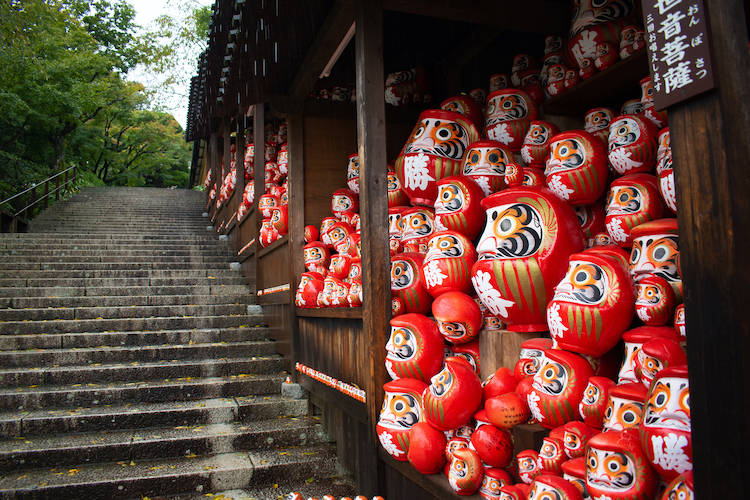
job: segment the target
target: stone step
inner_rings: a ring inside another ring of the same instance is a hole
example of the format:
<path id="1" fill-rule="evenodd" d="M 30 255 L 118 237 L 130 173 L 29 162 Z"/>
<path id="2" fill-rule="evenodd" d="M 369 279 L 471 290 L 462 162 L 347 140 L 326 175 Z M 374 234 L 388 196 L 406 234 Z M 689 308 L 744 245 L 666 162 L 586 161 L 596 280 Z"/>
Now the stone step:
<path id="1" fill-rule="evenodd" d="M 30 288 L 24 287 L 0 287 L 0 297 L 45 297 L 116 296 L 175 295 L 225 295 L 248 294 L 249 288 L 245 285 L 226 285 L 209 278 L 208 285 L 182 285 L 111 287 L 87 286 L 43 286 Z"/>
<path id="2" fill-rule="evenodd" d="M 205 242 L 200 244 L 187 241 L 163 242 L 104 242 L 100 243 L 68 242 L 28 242 L 24 240 L 17 240 L 6 242 L 0 241 L 0 249 L 3 253 L 20 254 L 36 251 L 48 255 L 53 255 L 53 252 L 69 252 L 74 251 L 91 253 L 92 252 L 111 252 L 134 251 L 153 252 L 166 250 L 170 252 L 217 253 L 223 255 L 227 253 L 227 246 L 218 242 L 212 243 Z"/>
<path id="3" fill-rule="evenodd" d="M 0 278 L 21 278 L 36 279 L 67 278 L 72 279 L 93 278 L 205 278 L 210 276 L 216 278 L 241 278 L 240 271 L 227 268 L 219 269 L 130 269 L 120 270 L 116 269 L 102 270 L 66 270 L 44 269 L 6 270 L 0 270 Z"/>
<path id="4" fill-rule="evenodd" d="M 70 467 L 96 463 L 177 458 L 198 455 L 208 455 L 233 452 L 237 450 L 263 450 L 330 442 L 330 438 L 323 430 L 319 421 L 312 417 L 291 417 L 278 419 L 243 423 L 235 422 L 132 429 L 113 431 L 22 437 L 0 440 L 0 470 L 15 471 L 43 468 Z"/>
<path id="5" fill-rule="evenodd" d="M 209 496 L 196 494 L 187 496 L 170 497 L 169 500 L 286 500 L 292 492 L 298 493 L 304 499 L 320 499 L 327 495 L 332 495 L 335 499 L 346 498 L 353 498 L 357 497 L 356 477 L 349 475 L 317 479 L 312 477 L 305 480 L 279 483 L 269 486 L 259 486 L 241 490 L 230 490 L 217 492 Z M 157 497 L 150 500 L 168 500 L 163 497 Z"/>
<path id="6" fill-rule="evenodd" d="M 239 421 L 244 422 L 275 419 L 282 417 L 301 417 L 307 414 L 308 400 L 288 398 L 275 394 L 257 396 L 240 396 L 228 398 L 199 399 L 188 401 L 171 401 L 154 403 L 140 402 L 89 407 L 63 407 L 26 410 L 11 409 L 0 413 L 0 437 L 7 438 L 54 434 L 109 431 L 157 427 L 191 426 Z"/>
<path id="7" fill-rule="evenodd" d="M 272 353 L 247 357 L 208 359 L 177 358 L 168 360 L 103 363 L 92 363 L 88 365 L 16 368 L 12 369 L 6 368 L 0 369 L 0 385 L 7 387 L 18 386 L 30 387 L 47 385 L 84 384 L 88 386 L 99 386 L 111 382 L 125 381 L 160 380 L 193 378 L 221 377 L 238 375 L 278 373 L 283 370 L 283 358 Z M 235 356 L 242 356 L 239 352 Z"/>
<path id="8" fill-rule="evenodd" d="M 198 329 L 236 327 L 241 325 L 254 326 L 262 323 L 262 317 L 258 315 L 236 315 L 232 316 L 159 317 L 145 318 L 90 319 L 74 320 L 28 321 L 11 321 L 0 323 L 0 335 L 17 335 L 40 334 L 98 332 L 119 331 L 140 331 L 170 329 Z"/>
<path id="9" fill-rule="evenodd" d="M 221 245 L 211 233 L 204 233 L 202 228 L 200 233 L 186 233 L 182 235 L 138 234 L 124 234 L 113 231 L 111 233 L 98 235 L 93 239 L 90 234 L 73 232 L 66 228 L 65 233 L 46 233 L 42 232 L 18 233 L 0 233 L 0 242 L 13 243 L 75 244 L 79 243 L 84 244 L 94 241 L 99 244 L 120 244 L 127 245 L 144 243 L 145 244 L 190 244 Z"/>
<path id="10" fill-rule="evenodd" d="M 163 345 L 119 346 L 99 346 L 90 348 L 34 349 L 22 351 L 0 351 L 0 365 L 3 369 L 40 367 L 70 366 L 77 364 L 89 365 L 94 364 L 148 362 L 148 361 L 196 359 L 265 356 L 272 356 L 275 352 L 275 344 L 267 341 L 258 341 L 254 342 L 228 342 Z"/>
<path id="11" fill-rule="evenodd" d="M 94 498 L 116 500 L 122 500 L 193 493 L 198 494 L 227 490 L 235 490 L 294 481 L 343 475 L 349 474 L 339 463 L 335 455 L 335 448 L 327 443 L 302 447 L 292 447 L 281 450 L 266 450 L 217 454 L 212 456 L 161 460 L 147 460 L 57 469 L 39 469 L 6 474 L 0 482 L 0 499 L 28 500 L 73 499 Z"/>
<path id="12" fill-rule="evenodd" d="M 126 296 L 92 297 L 86 296 L 64 297 L 0 297 L 0 308 L 5 307 L 15 309 L 48 308 L 103 307 L 159 306 L 188 305 L 233 304 L 250 304 L 254 302 L 254 296 L 249 294 L 236 294 L 234 295 L 160 295 Z"/>
<path id="13" fill-rule="evenodd" d="M 244 378 L 237 375 L 222 377 L 212 377 L 196 379 L 172 379 L 165 381 L 117 382 L 99 386 L 77 384 L 35 387 L 0 388 L 0 408 L 12 408 L 28 410 L 67 406 L 97 406 L 130 403 L 178 401 L 187 401 L 199 399 L 222 398 L 253 394 L 258 395 L 277 394 L 284 377 L 280 374 L 248 374 Z"/>
<path id="14" fill-rule="evenodd" d="M 240 304 L 211 304 L 207 305 L 178 305 L 132 306 L 49 308 L 0 309 L 0 322 L 71 320 L 128 318 L 159 317 L 179 317 L 240 315 L 247 312 L 247 306 Z"/>
<path id="15" fill-rule="evenodd" d="M 76 246 L 72 248 L 61 248 L 57 245 L 47 246 L 35 245 L 20 249 L 14 248 L 0 250 L 0 257 L 27 257 L 44 256 L 52 258 L 62 256 L 74 257 L 79 256 L 105 256 L 124 257 L 143 256 L 147 257 L 158 256 L 205 255 L 212 256 L 223 256 L 226 252 L 219 246 L 203 248 L 181 245 L 172 245 L 169 249 L 157 244 L 144 248 L 137 248 L 131 245 L 123 245 L 112 248 L 103 247 L 95 248 L 85 248 Z"/>
<path id="16" fill-rule="evenodd" d="M 17 256 L 11 255 L 3 256 L 3 260 L 8 263 L 21 262 L 47 262 L 66 263 L 126 262 L 139 262 L 166 263 L 196 263 L 213 264 L 226 262 L 226 257 L 219 255 L 214 256 L 210 255 L 204 256 L 200 254 L 193 255 L 159 256 L 122 256 L 115 255 L 93 256 L 89 255 L 85 256 L 47 256 L 43 255 L 29 256 Z"/>
<path id="17" fill-rule="evenodd" d="M 154 270 L 161 271 L 175 270 L 196 271 L 200 274 L 212 270 L 229 270 L 229 260 L 224 262 L 208 263 L 185 262 L 163 263 L 154 263 L 149 261 L 137 262 L 122 262 L 114 260 L 109 262 L 88 262 L 84 263 L 66 262 L 16 262 L 12 263 L 6 262 L 0 262 L 0 270 L 6 271 L 23 270 L 66 271 L 144 271 Z"/>
<path id="18" fill-rule="evenodd" d="M 143 278 L 4 278 L 0 279 L 0 287 L 84 287 L 137 287 L 148 286 L 152 287 L 169 286 L 194 286 L 218 284 L 229 285 L 245 285 L 244 279 L 240 277 L 175 277 L 169 278 L 145 277 Z"/>
<path id="19" fill-rule="evenodd" d="M 225 343 L 267 340 L 269 332 L 267 327 L 229 327 L 227 328 L 160 330 L 150 331 L 89 332 L 79 333 L 17 335 L 0 335 L 0 351 L 20 350 L 92 348 L 135 346 L 152 346 L 178 344 L 214 343 L 221 342 Z"/>

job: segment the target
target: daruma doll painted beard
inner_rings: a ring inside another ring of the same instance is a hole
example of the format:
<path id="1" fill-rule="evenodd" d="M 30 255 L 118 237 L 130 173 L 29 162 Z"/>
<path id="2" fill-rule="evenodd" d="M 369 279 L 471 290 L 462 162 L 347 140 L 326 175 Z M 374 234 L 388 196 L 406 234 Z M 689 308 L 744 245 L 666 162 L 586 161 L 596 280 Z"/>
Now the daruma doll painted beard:
<path id="1" fill-rule="evenodd" d="M 407 461 L 407 453 L 409 446 L 409 433 L 413 425 L 419 421 L 422 413 L 422 399 L 421 394 L 428 385 L 421 381 L 407 378 L 388 382 L 383 386 L 385 393 L 384 401 L 376 428 L 381 445 L 391 456 L 400 461 Z"/>
<path id="2" fill-rule="evenodd" d="M 584 240 L 578 220 L 572 208 L 545 188 L 530 186 L 509 188 L 486 198 L 481 202 L 487 213 L 486 226 L 477 246 L 478 260 L 472 268 L 472 282 L 479 297 L 493 315 L 499 316 L 509 329 L 515 331 L 547 331 L 546 312 L 547 303 L 552 299 L 554 286 L 566 275 L 568 255 L 584 250 Z"/>
<path id="3" fill-rule="evenodd" d="M 547 321 L 552 337 L 562 349 L 599 358 L 616 346 L 622 335 L 629 327 L 634 316 L 635 290 L 631 276 L 625 267 L 615 258 L 600 254 L 589 254 L 585 252 L 571 255 L 567 275 L 555 286 L 555 295 L 547 307 Z"/>
<path id="4" fill-rule="evenodd" d="M 473 123 L 461 114 L 443 110 L 426 110 L 420 115 L 420 119 L 396 161 L 396 173 L 403 189 L 413 205 L 432 205 L 437 195 L 436 181 L 449 176 L 460 174 L 463 157 L 468 146 L 479 139 L 479 133 Z"/>
<path id="5" fill-rule="evenodd" d="M 505 187 L 504 178 L 506 170 L 506 165 L 514 161 L 513 153 L 501 143 L 493 140 L 481 140 L 470 145 L 464 155 L 462 166 L 462 174 L 476 182 L 481 188 L 485 197 Z"/>
<path id="6" fill-rule="evenodd" d="M 542 365 L 533 378 L 532 387 L 527 397 L 529 407 L 533 415 L 543 427 L 550 429 L 561 426 L 568 422 L 581 419 L 577 409 L 582 399 L 587 380 L 593 375 L 593 370 L 589 362 L 580 355 L 561 350 L 550 349 L 546 351 Z"/>
<path id="7" fill-rule="evenodd" d="M 437 182 L 438 194 L 434 204 L 435 212 L 435 231 L 451 230 L 460 233 L 473 241 L 484 226 L 484 210 L 481 205 L 481 201 L 485 196 L 484 191 L 470 178 L 462 175 L 444 178 Z"/>
<path id="8" fill-rule="evenodd" d="M 466 237 L 454 231 L 440 231 L 432 235 L 427 244 L 427 252 L 420 269 L 422 280 L 428 292 L 435 298 L 444 293 L 453 291 L 458 292 L 468 292 L 472 290 L 471 283 L 471 266 L 476 262 L 477 256 L 473 243 Z"/>
<path id="9" fill-rule="evenodd" d="M 406 253 L 397 254 L 391 258 L 391 295 L 402 300 L 405 306 L 406 312 L 412 313 L 429 314 L 431 310 L 431 306 L 433 298 L 428 292 L 421 279 L 420 271 L 424 258 L 423 254 L 406 252 Z"/>
<path id="10" fill-rule="evenodd" d="M 488 96 L 484 134 L 488 139 L 499 142 L 514 152 L 519 152 L 532 121 L 538 119 L 538 112 L 533 100 L 526 92 L 518 89 L 505 89 L 493 92 Z"/>
<path id="11" fill-rule="evenodd" d="M 555 135 L 550 140 L 550 154 L 546 163 L 545 177 L 547 185 L 559 198 L 574 206 L 581 205 L 589 205 L 595 203 L 602 194 L 606 188 L 608 171 L 607 167 L 606 150 L 599 140 L 591 134 L 583 130 L 574 130 Z"/>
<path id="12" fill-rule="evenodd" d="M 626 432 L 612 431 L 599 434 L 589 440 L 586 458 L 586 487 L 592 498 L 608 498 L 620 500 L 651 500 L 656 490 L 658 476 L 648 461 L 642 449 L 637 436 Z"/>
<path id="13" fill-rule="evenodd" d="M 535 120 L 530 123 L 529 129 L 525 137 L 521 150 L 521 155 L 525 163 L 529 166 L 533 167 L 544 168 L 550 149 L 551 138 L 560 133 L 559 128 L 554 124 L 550 122 L 539 120 Z"/>
<path id="14" fill-rule="evenodd" d="M 386 345 L 387 354 L 385 364 L 387 370 L 393 379 L 410 378 L 416 379 L 426 383 L 441 370 L 444 358 L 443 339 L 436 324 L 425 316 L 419 314 L 407 313 L 394 318 L 390 321 L 391 329 L 390 337 Z"/>
<path id="15" fill-rule="evenodd" d="M 623 248 L 629 248 L 632 244 L 632 230 L 639 225 L 662 217 L 665 211 L 664 204 L 658 190 L 658 180 L 651 174 L 639 173 L 641 174 L 629 174 L 612 181 L 605 205 L 606 214 L 605 219 L 605 225 L 612 242 Z"/>

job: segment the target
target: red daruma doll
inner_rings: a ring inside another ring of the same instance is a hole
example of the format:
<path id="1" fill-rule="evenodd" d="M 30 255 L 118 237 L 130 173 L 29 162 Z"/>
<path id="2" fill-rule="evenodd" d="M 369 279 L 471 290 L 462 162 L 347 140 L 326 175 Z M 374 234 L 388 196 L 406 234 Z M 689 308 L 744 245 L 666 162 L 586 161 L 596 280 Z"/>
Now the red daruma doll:
<path id="1" fill-rule="evenodd" d="M 515 89 L 506 89 L 493 92 L 488 97 L 488 103 L 486 111 L 485 134 L 487 138 L 501 143 L 512 151 L 517 153 L 521 149 L 524 139 L 532 121 L 537 119 L 538 114 L 535 103 L 528 94 L 521 90 Z"/>

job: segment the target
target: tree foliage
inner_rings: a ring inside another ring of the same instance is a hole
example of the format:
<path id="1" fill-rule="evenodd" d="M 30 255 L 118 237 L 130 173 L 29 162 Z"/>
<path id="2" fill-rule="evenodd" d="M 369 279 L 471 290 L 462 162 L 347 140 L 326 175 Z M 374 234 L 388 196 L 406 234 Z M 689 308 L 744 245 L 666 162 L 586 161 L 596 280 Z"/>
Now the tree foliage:
<path id="1" fill-rule="evenodd" d="M 134 9 L 124 0 L 0 0 L 0 180 L 0 199 L 60 170 L 68 163 L 75 163 L 84 169 L 88 168 L 105 183 L 128 185 L 178 185 L 187 176 L 189 155 L 180 127 L 171 116 L 143 110 L 147 103 L 142 85 L 124 80 L 122 76 L 145 58 L 141 44 L 135 36 Z M 99 158 L 108 165 L 103 171 L 97 162 Z"/>

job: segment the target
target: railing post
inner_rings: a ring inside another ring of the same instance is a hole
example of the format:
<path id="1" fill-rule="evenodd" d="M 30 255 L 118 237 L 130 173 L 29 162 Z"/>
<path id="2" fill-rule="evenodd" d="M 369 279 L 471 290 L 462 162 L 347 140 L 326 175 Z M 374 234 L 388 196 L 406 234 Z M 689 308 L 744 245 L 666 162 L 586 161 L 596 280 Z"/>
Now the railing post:
<path id="1" fill-rule="evenodd" d="M 49 189 L 49 180 L 45 181 L 45 185 L 44 204 L 44 209 L 45 211 L 48 207 Z"/>
<path id="2" fill-rule="evenodd" d="M 37 200 L 36 189 L 36 185 L 33 185 L 31 192 L 31 203 L 28 204 L 28 207 L 25 212 L 25 218 L 30 221 L 34 216 L 34 207 Z"/>
<path id="3" fill-rule="evenodd" d="M 65 179 L 64 184 L 66 191 L 68 188 L 68 172 L 66 169 L 65 174 Z"/>
<path id="4" fill-rule="evenodd" d="M 55 201 L 59 201 L 59 196 L 60 180 L 59 176 L 55 178 L 56 185 L 55 194 Z"/>

